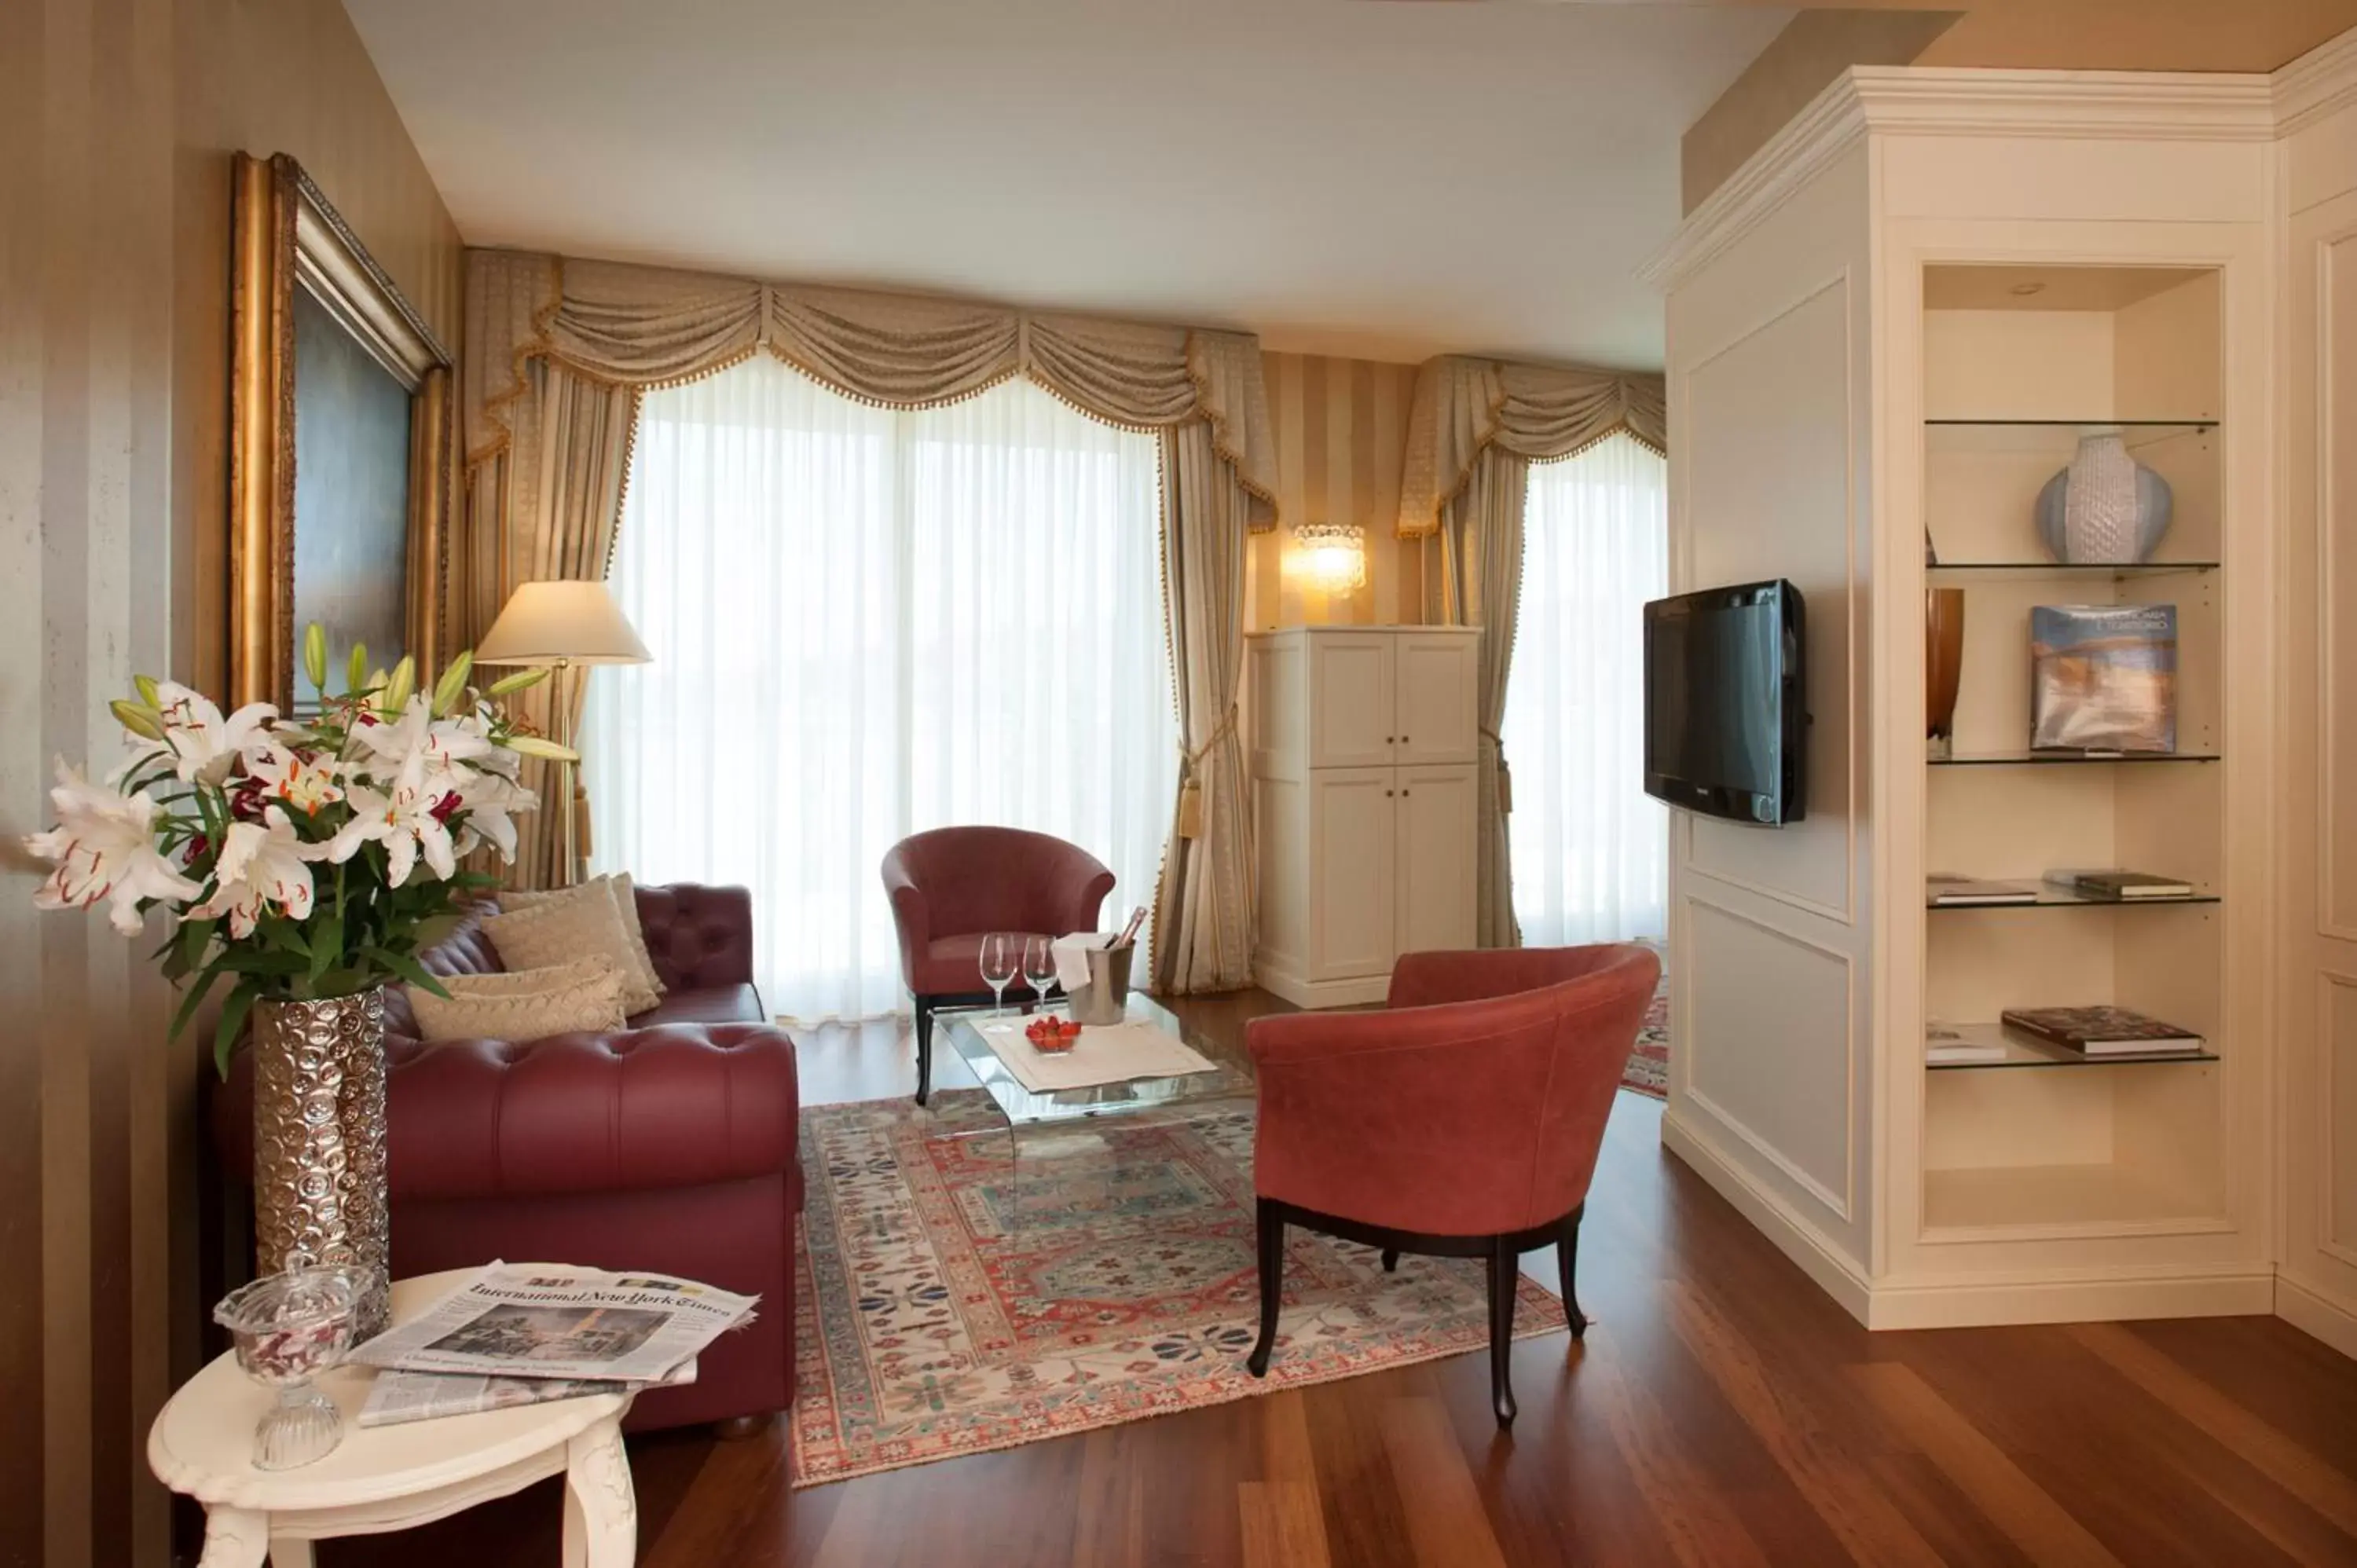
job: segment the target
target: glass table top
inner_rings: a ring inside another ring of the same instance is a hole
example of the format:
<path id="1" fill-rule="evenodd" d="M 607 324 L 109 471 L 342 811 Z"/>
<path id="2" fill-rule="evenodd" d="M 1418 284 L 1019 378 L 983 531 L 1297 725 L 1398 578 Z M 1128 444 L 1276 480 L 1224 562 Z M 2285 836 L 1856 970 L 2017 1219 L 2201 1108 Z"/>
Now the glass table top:
<path id="1" fill-rule="evenodd" d="M 1249 1060 L 1239 1056 L 1240 1047 L 1225 1046 L 1185 1026 L 1175 1015 L 1141 993 L 1132 993 L 1125 1013 L 1129 1020 L 1147 1023 L 1175 1035 L 1215 1064 L 1214 1070 L 1041 1092 L 1028 1090 L 1000 1058 L 975 1026 L 999 1015 L 991 1005 L 942 1009 L 933 1014 L 937 1045 L 945 1043 L 968 1069 L 1013 1127 L 1159 1111 L 1216 1112 L 1253 1100 L 1255 1090 Z M 1026 1011 L 1010 1003 L 1005 1015 L 1015 1018 Z M 1063 1016 L 1067 1009 L 1054 1003 L 1046 1011 Z M 1085 1032 L 1077 1049 L 1086 1049 Z"/>

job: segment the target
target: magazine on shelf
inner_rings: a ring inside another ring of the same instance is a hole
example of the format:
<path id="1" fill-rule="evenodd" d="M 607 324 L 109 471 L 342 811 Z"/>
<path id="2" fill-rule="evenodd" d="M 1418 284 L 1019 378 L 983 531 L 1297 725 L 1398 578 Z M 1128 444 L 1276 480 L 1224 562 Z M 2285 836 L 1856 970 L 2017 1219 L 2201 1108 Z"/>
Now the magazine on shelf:
<path id="1" fill-rule="evenodd" d="M 2176 751 L 2177 617 L 2174 604 L 2110 606 L 2037 606 L 2030 612 L 2032 667 L 2032 748 L 2131 753 L 2169 753 Z"/>
<path id="2" fill-rule="evenodd" d="M 376 1372 L 357 1422 L 363 1428 L 462 1415 L 648 1387 L 648 1383 L 580 1379 L 477 1376 L 386 1369 Z M 692 1358 L 657 1382 L 665 1387 L 694 1382 L 696 1373 L 696 1361 Z"/>
<path id="3" fill-rule="evenodd" d="M 1970 1033 L 1959 1026 L 1931 1021 L 1925 1026 L 1925 1058 L 1932 1065 L 1997 1062 L 2006 1059 L 2006 1047 L 1994 1031 L 1982 1025 Z"/>
<path id="4" fill-rule="evenodd" d="M 2039 894 L 2036 887 L 2026 884 L 1979 880 L 1945 874 L 1936 874 L 1927 876 L 1927 897 L 1930 904 L 1943 906 L 1980 906 L 2037 903 Z"/>
<path id="5" fill-rule="evenodd" d="M 749 1318 L 759 1299 L 668 1276 L 493 1263 L 417 1317 L 398 1325 L 351 1352 L 358 1364 L 412 1371 L 484 1376 L 649 1382 L 662 1380 L 729 1328 Z"/>
<path id="6" fill-rule="evenodd" d="M 2206 1042 L 2198 1035 L 2130 1009 L 2108 1005 L 2006 1010 L 2001 1015 L 2004 1025 L 2058 1047 L 2090 1056 L 2144 1055 L 2200 1052 Z"/>
<path id="7" fill-rule="evenodd" d="M 2045 880 L 2085 897 L 2123 899 L 2190 897 L 2195 891 L 2193 885 L 2175 878 L 2121 869 L 2059 869 L 2046 872 Z"/>

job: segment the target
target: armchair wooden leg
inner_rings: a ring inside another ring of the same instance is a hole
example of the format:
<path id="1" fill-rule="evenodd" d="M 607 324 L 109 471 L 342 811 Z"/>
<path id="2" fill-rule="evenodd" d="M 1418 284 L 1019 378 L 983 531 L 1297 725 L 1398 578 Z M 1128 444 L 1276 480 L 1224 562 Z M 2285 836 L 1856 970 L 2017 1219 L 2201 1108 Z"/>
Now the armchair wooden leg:
<path id="1" fill-rule="evenodd" d="M 1564 1219 L 1557 1245 L 1557 1255 L 1560 1289 L 1570 1333 L 1575 1340 L 1582 1338 L 1588 1321 L 1576 1297 L 1576 1265 L 1579 1227 L 1584 1208 L 1576 1209 Z"/>
<path id="2" fill-rule="evenodd" d="M 1283 1206 L 1265 1197 L 1255 1201 L 1258 1239 L 1258 1272 L 1261 1316 L 1258 1339 L 1247 1360 L 1248 1369 L 1256 1379 L 1265 1375 L 1276 1337 L 1282 1292 L 1286 1224 Z"/>
<path id="3" fill-rule="evenodd" d="M 929 999 L 919 995 L 915 1000 L 915 1023 L 918 1081 L 915 1096 L 915 1102 L 921 1106 L 928 1102 L 931 1083 L 932 1005 Z"/>
<path id="4" fill-rule="evenodd" d="M 1518 1412 L 1511 1387 L 1511 1356 L 1517 1289 L 1518 1258 L 1507 1236 L 1494 1238 L 1489 1260 L 1489 1295 L 1493 1408 L 1500 1426 L 1510 1426 Z"/>
<path id="5" fill-rule="evenodd" d="M 1382 1250 L 1381 1257 L 1382 1266 L 1385 1273 L 1396 1273 L 1400 1253 L 1396 1248 L 1387 1248 Z"/>

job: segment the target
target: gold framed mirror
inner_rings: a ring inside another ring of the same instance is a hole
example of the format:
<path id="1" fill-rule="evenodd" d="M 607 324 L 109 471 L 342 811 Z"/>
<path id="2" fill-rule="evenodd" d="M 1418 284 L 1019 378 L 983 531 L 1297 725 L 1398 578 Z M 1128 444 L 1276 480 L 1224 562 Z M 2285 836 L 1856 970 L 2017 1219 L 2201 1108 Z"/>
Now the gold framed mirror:
<path id="1" fill-rule="evenodd" d="M 236 155 L 234 168 L 231 518 L 230 692 L 234 703 L 270 702 L 293 714 L 317 703 L 298 667 L 296 626 L 319 620 L 337 652 L 364 640 L 373 666 L 389 667 L 406 652 L 426 670 L 437 665 L 448 502 L 453 362 L 425 321 L 293 157 Z"/>

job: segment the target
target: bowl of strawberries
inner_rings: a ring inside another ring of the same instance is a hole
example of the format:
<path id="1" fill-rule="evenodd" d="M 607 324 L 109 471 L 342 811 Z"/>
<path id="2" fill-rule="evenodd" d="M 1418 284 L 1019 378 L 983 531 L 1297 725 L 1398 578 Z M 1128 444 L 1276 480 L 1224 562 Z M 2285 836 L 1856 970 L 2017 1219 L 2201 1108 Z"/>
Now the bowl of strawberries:
<path id="1" fill-rule="evenodd" d="M 1060 1055 L 1072 1049 L 1084 1026 L 1074 1020 L 1042 1014 L 1034 1017 L 1025 1029 L 1026 1036 L 1035 1049 L 1043 1054 Z"/>

